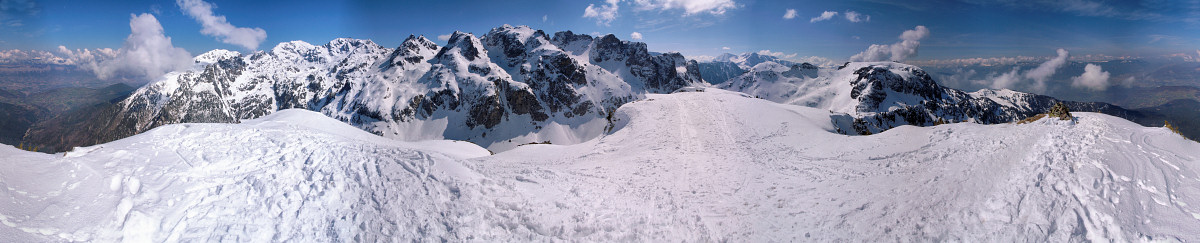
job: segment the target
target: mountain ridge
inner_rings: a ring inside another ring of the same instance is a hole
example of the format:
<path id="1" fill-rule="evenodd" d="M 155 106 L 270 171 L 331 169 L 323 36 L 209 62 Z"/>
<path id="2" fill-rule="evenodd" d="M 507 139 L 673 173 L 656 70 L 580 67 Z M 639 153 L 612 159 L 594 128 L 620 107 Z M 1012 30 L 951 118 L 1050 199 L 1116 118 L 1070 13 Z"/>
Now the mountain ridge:
<path id="1" fill-rule="evenodd" d="M 109 134 L 91 140 L 103 142 L 132 135 L 165 124 L 196 122 L 234 123 L 289 108 L 314 110 L 377 134 L 402 140 L 451 139 L 471 141 L 496 150 L 503 150 L 531 142 L 577 143 L 599 135 L 606 123 L 603 118 L 622 104 L 642 98 L 646 93 L 664 93 L 701 82 L 696 64 L 677 53 L 655 53 L 647 51 L 645 43 L 624 41 L 610 35 L 595 37 L 564 31 L 551 36 L 528 27 L 505 25 L 491 30 L 481 38 L 469 33 L 455 31 L 443 48 L 420 36 L 411 36 L 396 48 L 386 48 L 368 40 L 340 38 L 319 46 L 300 41 L 284 42 L 269 50 L 243 55 L 231 51 L 217 50 L 197 56 L 195 66 L 188 70 L 170 73 L 158 81 L 140 88 L 93 124 L 91 134 Z"/>

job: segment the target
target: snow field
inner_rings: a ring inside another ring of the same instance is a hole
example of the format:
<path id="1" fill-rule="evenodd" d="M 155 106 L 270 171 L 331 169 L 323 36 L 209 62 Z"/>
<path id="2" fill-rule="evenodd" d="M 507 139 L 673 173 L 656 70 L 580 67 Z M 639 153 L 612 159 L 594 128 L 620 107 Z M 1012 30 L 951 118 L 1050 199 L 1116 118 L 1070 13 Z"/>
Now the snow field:
<path id="1" fill-rule="evenodd" d="M 1145 128 L 1113 116 L 1076 112 L 1077 121 L 1040 120 L 1030 124 L 983 125 L 964 123 L 927 127 L 903 126 L 867 137 L 835 134 L 829 111 L 770 102 L 727 91 L 702 89 L 666 95 L 651 95 L 618 109 L 612 132 L 576 145 L 526 145 L 495 155 L 473 144 L 451 141 L 401 142 L 378 137 L 314 112 L 289 110 L 240 124 L 181 124 L 164 126 L 130 138 L 56 155 L 25 152 L 6 145 L 0 148 L 0 241 L 392 241 L 396 239 L 466 241 L 919 241 L 940 240 L 963 241 L 1200 241 L 1200 177 L 1192 166 L 1200 157 L 1200 146 L 1161 128 Z"/>

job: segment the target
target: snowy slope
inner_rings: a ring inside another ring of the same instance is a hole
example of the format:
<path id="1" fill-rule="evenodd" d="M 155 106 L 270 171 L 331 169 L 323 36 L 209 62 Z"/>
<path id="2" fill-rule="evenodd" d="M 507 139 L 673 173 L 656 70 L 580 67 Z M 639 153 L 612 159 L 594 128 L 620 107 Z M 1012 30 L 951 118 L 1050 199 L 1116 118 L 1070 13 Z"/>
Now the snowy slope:
<path id="1" fill-rule="evenodd" d="M 897 240 L 1010 241 L 1200 240 L 1200 169 L 1191 166 L 1200 158 L 1200 145 L 1160 128 L 1142 127 L 1122 119 L 1097 113 L 1076 113 L 1077 121 L 1044 120 L 1030 124 L 985 125 L 964 123 L 925 127 L 902 126 L 871 136 L 841 136 L 826 110 L 776 103 L 722 90 L 697 88 L 692 92 L 647 95 L 647 99 L 626 104 L 615 113 L 611 133 L 576 145 L 527 145 L 489 157 L 483 149 L 463 142 L 438 141 L 418 144 L 385 140 L 312 112 L 289 110 L 240 124 L 181 124 L 164 126 L 133 137 L 64 154 L 48 155 L 0 147 L 0 241 L 117 240 L 339 241 L 392 239 L 438 241 L 889 241 Z"/>
<path id="2" fill-rule="evenodd" d="M 184 124 L 165 126 L 132 137 L 63 154 L 50 155 L 20 151 L 10 146 L 0 147 L 0 184 L 7 186 L 0 193 L 0 242 L 46 241 L 252 241 L 291 241 L 315 238 L 336 241 L 421 237 L 422 227 L 442 226 L 439 213 L 461 208 L 469 209 L 479 207 L 454 202 L 457 181 L 477 176 L 455 160 L 490 154 L 485 150 L 468 142 L 430 141 L 419 143 L 402 143 L 380 137 L 310 111 L 285 110 L 263 118 L 239 124 Z"/>

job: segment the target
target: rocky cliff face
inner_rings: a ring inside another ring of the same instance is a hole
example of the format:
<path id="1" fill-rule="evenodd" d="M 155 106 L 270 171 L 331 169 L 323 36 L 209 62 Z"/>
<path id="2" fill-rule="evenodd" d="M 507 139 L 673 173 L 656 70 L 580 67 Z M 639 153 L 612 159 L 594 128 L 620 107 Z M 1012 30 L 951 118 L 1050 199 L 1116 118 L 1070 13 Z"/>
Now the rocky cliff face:
<path id="1" fill-rule="evenodd" d="M 90 124 L 96 134 L 112 134 L 93 141 L 104 142 L 135 134 L 165 124 L 197 122 L 233 123 L 290 108 L 313 110 L 383 136 L 406 140 L 437 139 L 467 140 L 495 150 L 502 150 L 530 142 L 576 143 L 598 136 L 603 130 L 608 112 L 647 93 L 665 93 L 701 82 L 697 64 L 676 53 L 657 54 L 648 51 L 644 43 L 622 41 L 611 35 L 597 37 L 575 34 L 569 31 L 548 35 L 540 30 L 506 25 L 492 30 L 481 38 L 469 33 L 455 32 L 444 48 L 423 37 L 411 36 L 395 48 L 386 48 L 368 40 L 340 39 L 318 46 L 299 41 L 282 43 L 270 50 L 244 55 L 234 52 L 218 50 L 198 56 L 196 66 L 190 70 L 172 73 L 140 89 Z"/>

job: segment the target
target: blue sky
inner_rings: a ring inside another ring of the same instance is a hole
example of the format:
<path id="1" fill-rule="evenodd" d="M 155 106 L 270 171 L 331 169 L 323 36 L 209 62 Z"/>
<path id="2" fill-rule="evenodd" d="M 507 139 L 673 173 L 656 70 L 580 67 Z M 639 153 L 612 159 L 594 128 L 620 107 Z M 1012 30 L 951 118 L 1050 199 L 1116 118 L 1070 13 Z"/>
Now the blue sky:
<path id="1" fill-rule="evenodd" d="M 570 30 L 580 33 L 612 33 L 627 41 L 637 31 L 653 51 L 678 51 L 690 56 L 767 50 L 800 56 L 820 56 L 842 61 L 874 44 L 898 43 L 900 34 L 919 25 L 928 27 L 929 35 L 920 41 L 919 54 L 913 60 L 1010 56 L 1053 56 L 1055 48 L 1069 49 L 1073 55 L 1097 54 L 1146 56 L 1173 53 L 1194 53 L 1200 46 L 1200 1 L 1117 1 L 1083 0 L 1034 1 L 997 0 L 927 1 L 896 3 L 889 1 L 648 0 L 629 0 L 610 3 L 603 0 L 567 1 L 249 1 L 211 0 L 215 16 L 224 16 L 233 27 L 262 30 L 267 34 L 257 49 L 268 49 L 281 42 L 299 40 L 320 44 L 339 37 L 371 39 L 384 46 L 395 47 L 411 33 L 433 38 L 458 30 L 482 34 L 502 24 L 525 25 L 551 32 Z M 217 48 L 244 51 L 248 48 L 202 33 L 204 27 L 174 1 L 129 0 L 125 1 L 56 1 L 0 0 L 0 49 L 25 49 L 52 50 L 61 45 L 70 48 L 120 48 L 129 34 L 131 14 L 153 13 L 175 45 L 195 54 Z M 584 17 L 589 6 L 598 11 L 616 5 L 611 18 Z M 812 21 L 827 10 L 839 13 L 828 20 Z M 845 18 L 850 10 L 861 15 L 857 23 Z M 794 19 L 783 18 L 788 9 L 796 10 Z"/>

